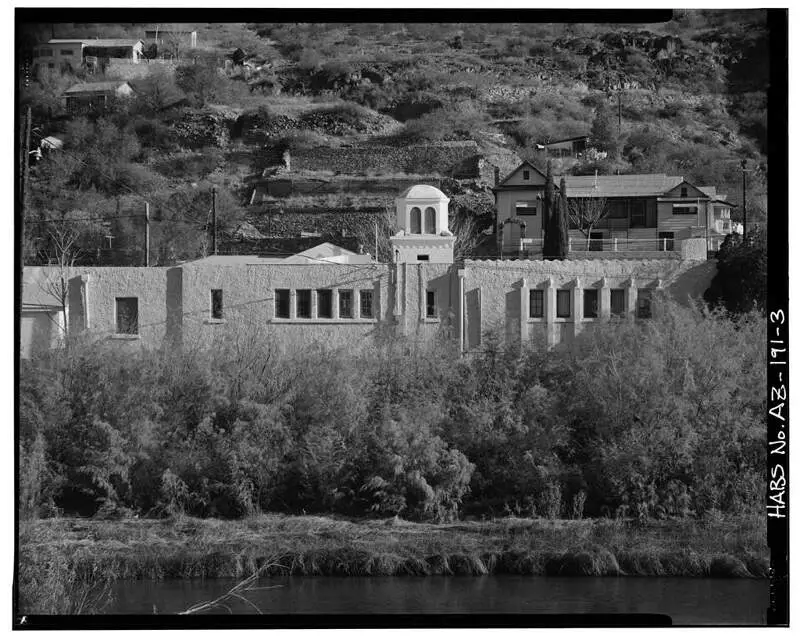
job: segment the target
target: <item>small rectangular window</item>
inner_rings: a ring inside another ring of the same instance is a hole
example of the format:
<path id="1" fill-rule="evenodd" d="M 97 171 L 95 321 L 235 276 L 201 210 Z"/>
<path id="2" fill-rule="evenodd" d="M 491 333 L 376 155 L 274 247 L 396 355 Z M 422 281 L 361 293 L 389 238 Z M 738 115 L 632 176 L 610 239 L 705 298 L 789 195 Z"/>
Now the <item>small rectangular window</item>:
<path id="1" fill-rule="evenodd" d="M 437 316 L 436 307 L 436 300 L 435 291 L 429 289 L 426 293 L 426 317 L 430 318 L 434 318 Z"/>
<path id="2" fill-rule="evenodd" d="M 557 290 L 557 318 L 569 318 L 571 314 L 570 312 L 571 306 L 570 300 L 571 298 L 571 290 L 561 290 Z"/>
<path id="3" fill-rule="evenodd" d="M 297 290 L 296 295 L 297 298 L 296 303 L 297 306 L 296 313 L 297 318 L 311 318 L 311 290 Z"/>
<path id="4" fill-rule="evenodd" d="M 534 199 L 530 201 L 515 201 L 515 215 L 519 217 L 520 216 L 535 216 L 537 213 L 537 203 Z"/>
<path id="5" fill-rule="evenodd" d="M 625 314 L 625 289 L 611 289 L 610 294 L 611 310 L 611 314 L 615 316 L 621 316 Z"/>
<path id="6" fill-rule="evenodd" d="M 333 309 L 332 302 L 332 290 L 328 289 L 317 290 L 317 316 L 320 318 L 332 318 L 332 313 Z"/>
<path id="7" fill-rule="evenodd" d="M 339 314 L 340 318 L 353 318 L 353 290 L 339 290 Z"/>
<path id="8" fill-rule="evenodd" d="M 529 306 L 530 310 L 529 315 L 532 318 L 540 318 L 544 317 L 544 291 L 540 289 L 530 290 L 530 296 Z"/>
<path id="9" fill-rule="evenodd" d="M 275 289 L 275 316 L 278 318 L 290 318 L 290 291 L 287 289 Z"/>
<path id="10" fill-rule="evenodd" d="M 648 319 L 652 317 L 652 290 L 648 289 L 639 289 L 637 296 L 637 317 L 641 319 Z"/>
<path id="11" fill-rule="evenodd" d="M 118 297 L 116 300 L 116 325 L 118 334 L 125 334 L 138 335 L 138 298 L 134 297 Z"/>
<path id="12" fill-rule="evenodd" d="M 360 314 L 361 318 L 373 318 L 373 290 L 360 290 Z"/>
<path id="13" fill-rule="evenodd" d="M 417 256 L 417 260 L 421 262 L 424 261 L 429 261 L 429 254 L 418 254 Z"/>
<path id="14" fill-rule="evenodd" d="M 530 171 L 528 170 L 523 170 L 523 180 L 529 180 L 530 178 Z"/>
<path id="15" fill-rule="evenodd" d="M 71 56 L 73 55 L 73 51 L 68 49 L 63 49 L 59 51 L 62 56 Z"/>
<path id="16" fill-rule="evenodd" d="M 211 289 L 211 317 L 218 320 L 223 319 L 223 291 L 220 289 Z"/>
<path id="17" fill-rule="evenodd" d="M 698 207 L 696 205 L 692 205 L 674 204 L 672 208 L 672 215 L 697 215 L 698 211 Z"/>
<path id="18" fill-rule="evenodd" d="M 596 289 L 584 289 L 584 305 L 583 314 L 584 318 L 598 318 L 598 297 L 599 291 Z"/>

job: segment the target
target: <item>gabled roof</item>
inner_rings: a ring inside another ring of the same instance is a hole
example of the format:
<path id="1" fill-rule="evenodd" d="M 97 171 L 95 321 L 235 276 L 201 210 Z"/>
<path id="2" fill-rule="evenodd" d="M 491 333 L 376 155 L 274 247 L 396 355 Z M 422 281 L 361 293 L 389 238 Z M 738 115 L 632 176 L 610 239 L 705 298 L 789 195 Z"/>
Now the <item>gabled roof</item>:
<path id="1" fill-rule="evenodd" d="M 285 259 L 284 263 L 291 264 L 314 263 L 345 263 L 349 264 L 358 263 L 368 263 L 372 261 L 371 257 L 365 254 L 358 254 L 328 242 L 325 242 Z"/>
<path id="2" fill-rule="evenodd" d="M 72 86 L 63 93 L 65 94 L 96 93 L 109 93 L 114 92 L 125 85 L 131 86 L 127 81 L 109 81 L 89 83 L 79 83 Z"/>
<path id="3" fill-rule="evenodd" d="M 603 197 L 630 197 L 659 196 L 676 187 L 684 181 L 682 177 L 668 176 L 664 174 L 629 174 L 631 175 L 579 176 L 565 176 L 568 197 L 582 198 Z M 557 185 L 560 181 L 560 176 L 555 176 L 554 180 Z"/>
<path id="4" fill-rule="evenodd" d="M 587 135 L 582 135 L 580 136 L 576 136 L 562 139 L 554 140 L 547 142 L 541 142 L 542 146 L 549 146 L 555 144 L 580 140 L 588 140 L 589 136 Z"/>
<path id="5" fill-rule="evenodd" d="M 517 173 L 526 168 L 533 170 L 544 178 L 546 178 L 546 174 L 544 173 L 529 161 L 525 160 L 518 166 L 495 187 L 495 190 L 501 190 L 505 188 L 518 189 L 523 185 L 506 185 Z"/>
<path id="6" fill-rule="evenodd" d="M 132 47 L 140 43 L 144 44 L 143 41 L 139 39 L 115 39 L 87 39 L 83 41 L 86 46 L 91 46 L 104 48 L 123 47 Z"/>

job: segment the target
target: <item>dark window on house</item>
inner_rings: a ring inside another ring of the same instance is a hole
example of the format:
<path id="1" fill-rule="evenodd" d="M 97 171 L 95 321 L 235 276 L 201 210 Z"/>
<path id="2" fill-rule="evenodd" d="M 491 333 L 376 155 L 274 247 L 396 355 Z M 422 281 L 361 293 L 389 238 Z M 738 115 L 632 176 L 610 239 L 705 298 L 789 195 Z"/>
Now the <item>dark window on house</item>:
<path id="1" fill-rule="evenodd" d="M 360 290 L 360 318 L 373 318 L 373 290 Z"/>
<path id="2" fill-rule="evenodd" d="M 603 232 L 591 232 L 589 239 L 589 251 L 603 251 Z"/>
<path id="3" fill-rule="evenodd" d="M 419 234 L 422 232 L 421 217 L 421 210 L 417 207 L 413 207 L 410 212 L 410 233 L 415 234 Z"/>
<path id="4" fill-rule="evenodd" d="M 429 261 L 429 254 L 418 254 L 417 256 L 417 260 L 421 262 L 424 261 L 426 262 Z"/>
<path id="5" fill-rule="evenodd" d="M 279 318 L 290 318 L 290 291 L 287 289 L 275 289 L 275 316 Z"/>
<path id="6" fill-rule="evenodd" d="M 530 178 L 530 171 L 528 170 L 523 170 L 523 180 L 529 180 Z"/>
<path id="7" fill-rule="evenodd" d="M 116 328 L 118 334 L 130 334 L 134 335 L 138 334 L 138 298 L 134 297 L 118 297 L 116 300 Z"/>
<path id="8" fill-rule="evenodd" d="M 517 217 L 522 216 L 535 216 L 537 213 L 537 204 L 535 200 L 529 201 L 519 201 L 515 202 L 515 214 Z"/>
<path id="9" fill-rule="evenodd" d="M 328 289 L 322 289 L 317 291 L 317 315 L 321 318 L 332 318 L 332 290 Z"/>
<path id="10" fill-rule="evenodd" d="M 599 291 L 596 289 L 584 289 L 584 303 L 583 316 L 586 318 L 598 318 L 598 297 Z"/>
<path id="11" fill-rule="evenodd" d="M 681 187 L 680 196 L 681 198 L 685 198 L 688 197 L 688 191 L 687 187 Z"/>
<path id="12" fill-rule="evenodd" d="M 353 318 L 353 290 L 339 290 L 339 316 L 342 318 Z"/>
<path id="13" fill-rule="evenodd" d="M 648 289 L 639 289 L 637 299 L 637 317 L 643 319 L 648 319 L 652 317 L 652 290 Z"/>
<path id="14" fill-rule="evenodd" d="M 212 319 L 223 319 L 223 290 L 219 289 L 211 289 L 211 315 Z"/>
<path id="15" fill-rule="evenodd" d="M 674 232 L 659 232 L 658 237 L 658 251 L 674 251 Z"/>
<path id="16" fill-rule="evenodd" d="M 425 234 L 436 234 L 436 210 L 432 207 L 427 207 L 425 210 L 425 215 L 424 219 L 425 225 Z"/>
<path id="17" fill-rule="evenodd" d="M 59 51 L 62 56 L 71 56 L 73 55 L 73 51 L 68 49 L 64 50 L 63 49 Z"/>
<path id="18" fill-rule="evenodd" d="M 672 215 L 697 215 L 698 211 L 697 205 L 673 204 L 672 211 Z"/>
<path id="19" fill-rule="evenodd" d="M 55 67 L 55 63 L 51 63 L 53 62 L 47 64 L 49 70 L 50 69 L 54 69 Z"/>
<path id="20" fill-rule="evenodd" d="M 557 290 L 557 297 L 556 314 L 558 318 L 569 318 L 571 305 L 570 302 L 571 294 L 570 290 L 561 290 Z"/>
<path id="21" fill-rule="evenodd" d="M 426 293 L 426 317 L 433 318 L 437 316 L 436 309 L 436 300 L 435 291 L 429 289 Z"/>
<path id="22" fill-rule="evenodd" d="M 529 317 L 534 318 L 540 318 L 544 317 L 544 291 L 539 289 L 530 289 Z"/>
<path id="23" fill-rule="evenodd" d="M 311 318 L 311 290 L 297 290 L 297 318 Z"/>
<path id="24" fill-rule="evenodd" d="M 611 314 L 615 316 L 622 316 L 625 312 L 625 289 L 611 289 L 610 294 L 611 310 Z"/>

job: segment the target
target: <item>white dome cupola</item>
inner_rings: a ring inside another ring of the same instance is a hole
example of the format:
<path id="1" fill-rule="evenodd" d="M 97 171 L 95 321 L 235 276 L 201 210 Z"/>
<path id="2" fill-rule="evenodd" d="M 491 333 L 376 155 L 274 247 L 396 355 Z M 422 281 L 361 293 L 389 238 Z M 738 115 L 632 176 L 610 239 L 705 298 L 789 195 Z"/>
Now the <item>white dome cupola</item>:
<path id="1" fill-rule="evenodd" d="M 396 222 L 398 229 L 403 230 L 405 234 L 422 235 L 439 235 L 443 232 L 449 232 L 448 225 L 448 208 L 449 198 L 441 191 L 435 187 L 428 185 L 414 185 L 403 192 L 395 199 L 396 209 Z"/>
<path id="2" fill-rule="evenodd" d="M 448 216 L 449 198 L 437 188 L 429 185 L 415 185 L 403 191 L 395 200 L 397 233 L 390 240 L 394 250 L 394 254 L 396 262 L 417 263 L 425 262 L 440 263 L 453 263 L 454 236 L 449 229 Z"/>

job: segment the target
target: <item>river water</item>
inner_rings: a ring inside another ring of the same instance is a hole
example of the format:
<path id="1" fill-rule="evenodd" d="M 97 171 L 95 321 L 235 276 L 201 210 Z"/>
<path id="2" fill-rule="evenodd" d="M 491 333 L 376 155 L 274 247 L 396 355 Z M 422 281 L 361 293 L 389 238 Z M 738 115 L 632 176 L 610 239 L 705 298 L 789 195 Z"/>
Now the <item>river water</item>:
<path id="1" fill-rule="evenodd" d="M 542 577 L 496 575 L 480 577 L 373 577 L 369 578 L 305 577 L 266 578 L 244 595 L 265 614 L 299 615 L 318 614 L 571 614 L 659 613 L 671 616 L 674 624 L 756 625 L 765 624 L 769 585 L 768 580 L 629 577 L 611 578 Z M 177 613 L 197 603 L 215 599 L 236 584 L 237 580 L 211 579 L 207 580 L 121 581 L 115 587 L 115 601 L 111 612 L 128 614 Z M 258 613 L 255 609 L 242 601 L 231 598 L 227 603 L 233 613 Z M 212 612 L 224 615 L 224 608 Z"/>

